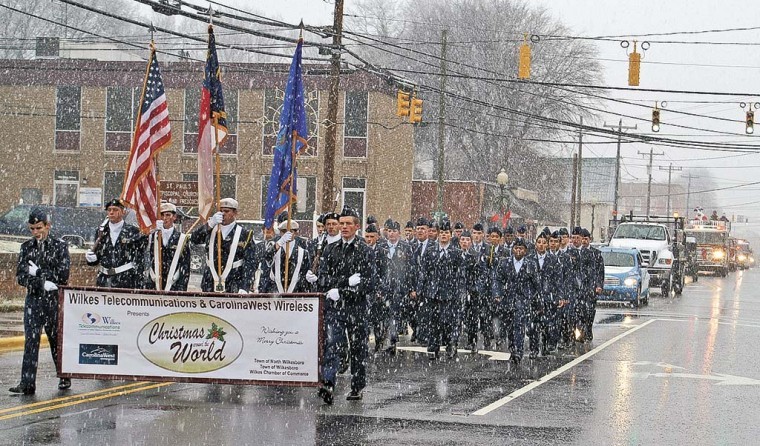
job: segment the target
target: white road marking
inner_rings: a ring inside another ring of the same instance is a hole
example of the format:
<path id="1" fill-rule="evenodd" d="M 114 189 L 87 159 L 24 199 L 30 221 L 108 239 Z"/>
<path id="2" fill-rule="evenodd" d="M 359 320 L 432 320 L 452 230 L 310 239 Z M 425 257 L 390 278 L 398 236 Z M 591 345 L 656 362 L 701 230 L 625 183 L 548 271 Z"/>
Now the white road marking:
<path id="1" fill-rule="evenodd" d="M 478 350 L 477 353 L 478 354 L 489 356 L 489 360 L 494 360 L 507 361 L 510 357 L 510 353 L 482 350 Z M 416 346 L 409 346 L 407 347 L 397 347 L 397 350 L 411 351 L 413 352 L 426 353 L 428 352 L 426 347 Z M 456 352 L 466 354 L 471 354 L 471 350 L 467 349 L 458 349 Z M 445 351 L 445 347 L 441 347 L 439 351 Z"/>
<path id="2" fill-rule="evenodd" d="M 740 385 L 744 386 L 749 385 L 760 385 L 760 380 L 758 380 L 747 377 L 723 374 L 706 375 L 683 373 L 673 373 L 661 372 L 659 373 L 638 373 L 634 375 L 640 378 L 654 377 L 671 378 L 676 378 L 699 379 L 720 381 L 715 385 L 734 385 L 732 386 Z"/>
<path id="3" fill-rule="evenodd" d="M 660 319 L 651 319 L 607 341 L 601 345 L 559 368 L 502 398 L 474 412 L 473 415 L 483 416 L 503 406 L 509 402 L 530 391 L 547 382 L 578 364 L 593 356 L 612 344 Z"/>

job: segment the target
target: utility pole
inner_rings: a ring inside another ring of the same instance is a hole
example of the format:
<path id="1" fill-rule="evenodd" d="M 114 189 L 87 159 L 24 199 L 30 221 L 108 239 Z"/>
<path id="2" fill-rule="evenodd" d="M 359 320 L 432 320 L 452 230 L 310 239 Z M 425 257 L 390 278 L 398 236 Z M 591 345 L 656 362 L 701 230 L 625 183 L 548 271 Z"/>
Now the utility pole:
<path id="1" fill-rule="evenodd" d="M 570 225 L 571 229 L 575 226 L 576 206 L 577 179 L 577 170 L 578 163 L 577 154 L 573 154 L 572 176 L 571 197 L 571 206 Z"/>
<path id="2" fill-rule="evenodd" d="M 445 96 L 446 74 L 446 56 L 447 30 L 443 29 L 441 39 L 442 46 L 441 51 L 440 80 L 439 105 L 438 128 L 438 141 L 439 145 L 438 162 L 438 176 L 437 199 L 437 209 L 441 216 L 443 212 L 444 188 L 444 172 L 445 162 L 444 149 L 445 127 Z"/>
<path id="3" fill-rule="evenodd" d="M 672 171 L 674 170 L 679 171 L 683 171 L 682 167 L 674 167 L 672 163 L 670 163 L 669 167 L 659 166 L 659 170 L 668 170 L 668 185 L 667 208 L 667 216 L 671 216 L 671 179 Z"/>
<path id="4" fill-rule="evenodd" d="M 698 177 L 694 177 L 690 172 L 688 175 L 686 175 L 688 179 L 687 188 L 686 210 L 686 218 L 687 222 L 689 220 L 690 204 L 690 198 L 691 180 L 692 178 L 696 178 Z"/>
<path id="5" fill-rule="evenodd" d="M 653 148 L 650 148 L 649 157 L 649 162 L 647 167 L 648 177 L 647 199 L 646 212 L 646 219 L 649 219 L 651 199 L 651 194 L 652 172 L 652 164 L 653 156 L 659 156 L 664 155 L 664 152 L 655 154 L 653 151 Z M 638 154 L 646 156 L 648 154 L 645 152 L 640 152 L 639 150 Z"/>
<path id="6" fill-rule="evenodd" d="M 326 213 L 333 208 L 335 156 L 337 143 L 337 129 L 341 60 L 341 39 L 343 24 L 343 0 L 335 0 L 333 35 L 329 91 L 326 129 L 325 136 L 324 179 L 322 190 L 321 210 Z"/>
<path id="7" fill-rule="evenodd" d="M 633 130 L 637 129 L 637 125 L 631 126 L 622 126 L 622 118 L 621 118 L 617 127 L 618 129 L 617 151 L 616 156 L 614 197 L 613 210 L 613 218 L 616 222 L 618 218 L 618 204 L 620 192 L 620 175 L 621 153 L 621 149 L 622 129 Z M 605 123 L 603 127 L 610 128 L 615 128 L 615 125 L 609 125 Z"/>
<path id="8" fill-rule="evenodd" d="M 583 119 L 581 115 L 580 119 L 579 136 L 579 144 L 577 160 L 577 187 L 576 204 L 577 208 L 576 215 L 577 223 L 574 223 L 574 226 L 580 226 L 581 219 L 582 203 L 582 192 L 581 194 L 582 186 L 582 147 L 583 125 Z"/>

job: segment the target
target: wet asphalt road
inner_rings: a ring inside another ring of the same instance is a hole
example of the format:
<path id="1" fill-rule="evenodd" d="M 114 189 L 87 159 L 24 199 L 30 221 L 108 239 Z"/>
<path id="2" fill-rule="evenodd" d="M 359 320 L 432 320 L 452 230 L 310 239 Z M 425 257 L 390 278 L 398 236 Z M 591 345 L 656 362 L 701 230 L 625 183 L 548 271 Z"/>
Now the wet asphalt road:
<path id="1" fill-rule="evenodd" d="M 755 444 L 760 433 L 760 360 L 757 348 L 760 326 L 760 268 L 732 273 L 726 278 L 701 276 L 698 282 L 687 286 L 682 297 L 652 295 L 649 305 L 636 310 L 616 305 L 601 305 L 597 313 L 594 341 L 549 357 L 527 360 L 517 369 L 504 360 L 490 360 L 488 355 L 461 353 L 457 361 L 429 362 L 422 353 L 404 349 L 395 357 L 380 356 L 371 360 L 368 385 L 362 402 L 348 402 L 340 395 L 333 406 L 324 406 L 311 389 L 169 383 L 140 383 L 75 380 L 70 392 L 58 392 L 49 350 L 43 349 L 36 396 L 16 396 L 0 391 L 0 444 L 136 444 L 392 444 L 397 445 L 480 444 Z M 16 383 L 20 368 L 21 352 L 0 353 L 1 391 Z M 348 376 L 340 377 L 336 394 L 347 394 Z"/>

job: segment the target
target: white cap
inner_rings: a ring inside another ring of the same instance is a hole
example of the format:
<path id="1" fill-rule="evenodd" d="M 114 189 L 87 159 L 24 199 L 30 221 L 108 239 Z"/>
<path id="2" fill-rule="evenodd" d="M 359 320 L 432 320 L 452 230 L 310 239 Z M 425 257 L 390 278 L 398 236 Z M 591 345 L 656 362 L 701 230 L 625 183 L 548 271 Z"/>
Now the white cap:
<path id="1" fill-rule="evenodd" d="M 238 209 L 238 201 L 232 198 L 225 198 L 220 200 L 220 208 L 223 208 Z"/>
<path id="2" fill-rule="evenodd" d="M 282 222 L 281 222 L 278 227 L 280 231 L 286 231 L 287 229 L 287 220 Z M 291 230 L 297 230 L 299 229 L 299 225 L 297 221 L 293 220 L 291 220 Z"/>
<path id="3" fill-rule="evenodd" d="M 174 204 L 167 202 L 162 202 L 160 208 L 160 213 L 162 214 L 166 212 L 171 212 L 176 214 L 176 207 Z"/>

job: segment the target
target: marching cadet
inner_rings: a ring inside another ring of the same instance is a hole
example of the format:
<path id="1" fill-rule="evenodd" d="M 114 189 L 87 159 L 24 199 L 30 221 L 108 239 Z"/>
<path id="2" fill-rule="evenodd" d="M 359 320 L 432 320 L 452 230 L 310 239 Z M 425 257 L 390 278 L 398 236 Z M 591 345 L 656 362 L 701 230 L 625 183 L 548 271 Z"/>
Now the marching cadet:
<path id="1" fill-rule="evenodd" d="M 405 226 L 404 231 L 404 239 L 406 242 L 411 244 L 415 239 L 415 227 L 413 222 L 412 221 L 408 221 Z"/>
<path id="2" fill-rule="evenodd" d="M 484 228 L 482 223 L 475 223 L 471 231 L 473 248 L 477 251 L 483 253 L 486 248 L 484 241 L 485 234 L 484 233 Z"/>
<path id="3" fill-rule="evenodd" d="M 319 266 L 323 258 L 325 248 L 330 244 L 337 242 L 341 239 L 339 219 L 340 215 L 334 212 L 330 212 L 321 215 L 320 218 L 323 222 L 325 228 L 323 233 L 318 237 L 313 245 L 314 251 L 310 253 L 312 260 L 311 265 L 305 276 L 307 281 L 314 286 L 318 278 L 315 272 L 319 272 Z"/>
<path id="4" fill-rule="evenodd" d="M 415 231 L 415 235 L 416 239 L 411 244 L 413 254 L 410 266 L 413 276 L 412 290 L 407 307 L 407 316 L 413 331 L 410 341 L 413 342 L 418 341 L 424 343 L 424 329 L 421 325 L 422 316 L 420 311 L 420 307 L 424 299 L 423 292 L 421 288 L 420 277 L 421 260 L 430 243 L 428 237 L 429 222 L 423 217 L 419 217 L 416 222 Z"/>
<path id="5" fill-rule="evenodd" d="M 454 224 L 454 228 L 452 236 L 451 243 L 455 246 L 459 247 L 459 240 L 465 228 L 464 224 L 461 222 L 457 222 Z"/>
<path id="6" fill-rule="evenodd" d="M 490 246 L 484 242 L 484 232 L 482 223 L 475 223 L 472 230 L 472 252 L 476 262 L 476 277 L 473 289 L 475 293 L 470 295 L 472 310 L 477 312 L 470 314 L 470 325 L 468 329 L 468 346 L 471 351 L 477 351 L 477 342 L 478 332 L 482 337 L 484 349 L 490 349 L 493 336 L 493 300 L 491 296 L 491 282 L 492 274 L 498 264 L 490 255 L 491 251 Z"/>
<path id="7" fill-rule="evenodd" d="M 324 221 L 326 214 L 322 214 L 317 217 L 315 224 L 316 228 L 316 234 L 309 240 L 308 245 L 308 250 L 312 260 L 316 254 L 316 253 L 319 248 L 321 243 L 326 235 Z"/>
<path id="8" fill-rule="evenodd" d="M 207 251 L 206 262 L 201 283 L 201 287 L 204 292 L 215 292 L 248 294 L 252 289 L 254 273 L 258 265 L 258 252 L 252 232 L 237 223 L 238 201 L 232 198 L 225 198 L 220 201 L 219 211 L 209 218 L 207 224 L 198 227 L 191 235 L 191 243 L 204 245 Z M 221 257 L 218 257 L 218 236 L 221 232 Z M 221 274 L 218 270 L 221 262 Z"/>
<path id="9" fill-rule="evenodd" d="M 492 294 L 493 284 L 492 279 L 497 269 L 501 259 L 510 257 L 511 248 L 508 248 L 506 244 L 502 244 L 502 230 L 495 226 L 488 228 L 488 238 L 489 244 L 487 256 L 485 260 L 491 295 L 488 311 L 491 329 L 487 340 L 484 332 L 484 349 L 489 350 L 491 347 L 490 343 L 492 335 L 495 340 L 497 348 L 501 347 L 508 337 L 508 329 L 505 325 L 506 321 L 502 318 L 503 314 L 499 311 Z"/>
<path id="10" fill-rule="evenodd" d="M 405 318 L 402 312 L 407 299 L 412 289 L 412 282 L 414 278 L 413 271 L 409 264 L 412 258 L 412 250 L 410 244 L 400 238 L 400 223 L 392 222 L 386 228 L 388 238 L 387 249 L 387 271 L 382 281 L 382 287 L 388 313 L 388 336 L 390 344 L 387 350 L 390 354 L 395 354 L 399 332 L 406 332 Z"/>
<path id="11" fill-rule="evenodd" d="M 436 228 L 438 232 L 438 241 L 427 249 L 422 257 L 420 278 L 425 299 L 422 306 L 427 306 L 425 321 L 427 337 L 427 350 L 429 359 L 433 360 L 439 358 L 440 345 L 445 345 L 448 358 L 453 359 L 457 354 L 457 345 L 461 323 L 461 315 L 462 297 L 464 293 L 464 275 L 465 271 L 464 260 L 460 249 L 451 244 L 451 223 L 447 220 L 443 220 Z"/>
<path id="12" fill-rule="evenodd" d="M 24 350 L 20 383 L 9 389 L 10 392 L 30 395 L 35 393 L 41 333 L 43 329 L 46 333 L 57 372 L 60 372 L 57 360 L 58 336 L 58 286 L 67 284 L 70 271 L 70 258 L 66 241 L 48 237 L 51 225 L 45 212 L 39 209 L 34 209 L 29 213 L 28 226 L 34 238 L 22 243 L 18 258 L 16 276 L 19 285 L 26 287 L 27 291 L 24 309 Z M 60 378 L 58 387 L 61 391 L 70 388 L 72 381 L 68 378 Z"/>
<path id="13" fill-rule="evenodd" d="M 366 244 L 373 253 L 374 261 L 372 267 L 372 275 L 369 279 L 371 282 L 370 286 L 373 291 L 367 296 L 369 305 L 370 330 L 373 332 L 375 339 L 375 353 L 379 352 L 384 346 L 385 338 L 388 328 L 388 314 L 384 292 L 380 285 L 387 273 L 388 255 L 387 249 L 379 245 L 379 235 L 378 230 L 375 224 L 369 224 L 364 231 L 364 239 Z"/>
<path id="14" fill-rule="evenodd" d="M 560 228 L 559 232 L 560 238 L 560 251 L 567 255 L 570 260 L 569 271 L 566 271 L 566 290 L 565 295 L 568 302 L 564 313 L 566 317 L 562 322 L 561 327 L 561 336 L 564 346 L 569 347 L 576 341 L 577 311 L 578 303 L 581 287 L 581 268 L 580 253 L 577 248 L 573 245 L 569 232 L 566 228 Z M 574 228 L 572 232 L 578 234 L 581 228 Z"/>
<path id="15" fill-rule="evenodd" d="M 544 354 L 556 352 L 558 340 L 559 327 L 557 321 L 557 315 L 559 304 L 563 297 L 563 285 L 564 277 L 562 273 L 562 268 L 556 255 L 549 254 L 549 236 L 543 230 L 537 238 L 535 243 L 536 251 L 535 255 L 541 282 L 541 294 L 543 298 L 539 309 L 540 317 L 534 319 L 533 333 L 529 332 L 531 355 L 540 355 L 542 349 Z"/>
<path id="16" fill-rule="evenodd" d="M 186 291 L 190 276 L 190 255 L 187 237 L 175 224 L 177 219 L 175 204 L 163 202 L 160 207 L 161 220 L 157 221 L 157 229 L 149 237 L 149 263 L 147 284 L 146 289 L 161 289 L 167 291 Z M 161 276 L 160 285 L 156 279 L 160 271 Z"/>
<path id="17" fill-rule="evenodd" d="M 561 243 L 561 238 L 560 231 L 568 232 L 563 227 L 559 230 L 553 232 L 549 239 L 549 255 L 554 256 L 557 260 L 560 266 L 562 279 L 559 288 L 559 300 L 556 309 L 556 315 L 554 329 L 554 333 L 550 332 L 550 352 L 552 345 L 562 349 L 572 341 L 573 331 L 573 326 L 570 322 L 571 294 L 574 288 L 575 275 L 573 271 L 573 266 L 571 258 L 567 252 L 560 249 Z"/>
<path id="18" fill-rule="evenodd" d="M 483 255 L 480 250 L 476 250 L 472 244 L 472 234 L 465 229 L 460 236 L 460 249 L 462 250 L 465 267 L 464 273 L 466 292 L 464 299 L 464 325 L 468 339 L 466 348 L 473 353 L 477 353 L 478 334 L 481 330 L 485 331 L 491 323 L 490 316 L 483 320 L 483 325 L 481 329 L 482 307 L 486 303 L 487 295 L 484 291 L 484 287 L 489 283 L 484 280 L 487 272 L 483 260 Z"/>
<path id="19" fill-rule="evenodd" d="M 311 255 L 303 240 L 298 236 L 299 224 L 295 221 L 290 221 L 290 231 L 287 230 L 288 222 L 284 221 L 279 224 L 280 237 L 268 246 L 264 255 L 266 260 L 261 262 L 270 266 L 268 270 L 261 272 L 268 275 L 267 288 L 261 291 L 267 293 L 301 293 L 310 291 L 310 285 L 305 278 L 311 263 Z M 286 264 L 288 265 L 286 277 Z"/>
<path id="20" fill-rule="evenodd" d="M 98 265 L 98 275 L 95 284 L 100 287 L 134 289 L 141 289 L 144 282 L 144 252 L 147 239 L 136 226 L 125 223 L 124 219 L 125 211 L 124 204 L 118 199 L 114 199 L 106 203 L 107 219 L 98 229 L 94 247 L 85 254 L 88 265 L 93 266 Z"/>
<path id="21" fill-rule="evenodd" d="M 523 239 L 516 239 L 512 251 L 512 256 L 501 260 L 495 274 L 493 285 L 493 294 L 503 321 L 510 334 L 509 339 L 510 360 L 516 365 L 520 364 L 523 356 L 526 325 L 531 307 L 536 299 L 540 299 L 540 279 L 536 263 L 526 257 L 527 248 Z"/>
<path id="22" fill-rule="evenodd" d="M 523 224 L 519 226 L 517 230 L 517 234 L 516 239 L 522 239 L 525 243 L 528 250 L 528 254 L 533 255 L 535 252 L 535 246 L 533 242 L 529 238 L 527 234 L 528 233 L 527 226 Z"/>
<path id="23" fill-rule="evenodd" d="M 341 241 L 327 245 L 319 265 L 318 288 L 320 292 L 325 292 L 327 299 L 324 311 L 325 342 L 322 370 L 322 383 L 318 393 L 326 404 L 332 404 L 334 388 L 342 354 L 342 347 L 347 343 L 346 332 L 350 341 L 351 390 L 346 400 L 362 400 L 362 390 L 366 385 L 366 366 L 368 335 L 367 316 L 367 298 L 374 291 L 371 287 L 372 267 L 374 260 L 373 252 L 357 234 L 361 221 L 355 211 L 345 207 L 339 219 L 341 230 Z"/>
<path id="24" fill-rule="evenodd" d="M 506 249 L 508 253 L 511 253 L 514 242 L 515 240 L 514 229 L 510 224 L 504 231 L 504 237 L 503 244 Z"/>
<path id="25" fill-rule="evenodd" d="M 580 309 L 579 314 L 578 327 L 581 332 L 581 340 L 589 342 L 593 340 L 592 326 L 595 317 L 597 296 L 603 293 L 604 277 L 604 263 L 600 252 L 595 248 L 590 246 L 591 233 L 585 228 L 581 232 L 581 245 L 580 252 L 581 266 L 582 288 L 581 300 L 578 302 Z"/>

